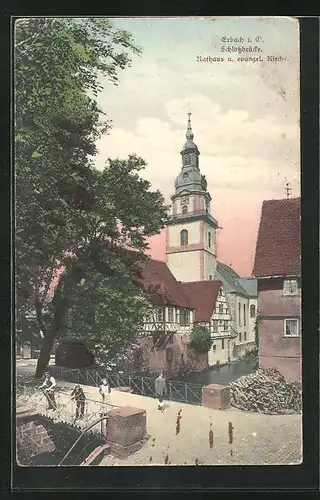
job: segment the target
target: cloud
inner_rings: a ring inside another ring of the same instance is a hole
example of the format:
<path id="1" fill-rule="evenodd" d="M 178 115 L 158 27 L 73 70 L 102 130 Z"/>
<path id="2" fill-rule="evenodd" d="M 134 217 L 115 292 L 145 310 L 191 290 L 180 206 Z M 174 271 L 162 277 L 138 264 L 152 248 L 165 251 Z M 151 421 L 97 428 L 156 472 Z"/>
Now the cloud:
<path id="1" fill-rule="evenodd" d="M 284 190 L 284 177 L 288 176 L 298 189 L 299 175 L 299 127 L 289 123 L 285 126 L 277 123 L 275 116 L 270 114 L 262 118 L 253 119 L 247 110 L 233 110 L 223 111 L 219 105 L 203 95 L 194 95 L 188 99 L 172 99 L 165 102 L 166 121 L 156 117 L 141 117 L 136 120 L 133 131 L 115 127 L 110 134 L 99 141 L 97 145 L 100 153 L 97 159 L 97 167 L 102 168 L 106 157 L 125 157 L 132 153 L 136 153 L 145 159 L 148 165 L 143 175 L 151 182 L 153 187 L 162 190 L 167 199 L 173 194 L 174 180 L 181 168 L 181 160 L 180 151 L 185 140 L 186 122 L 186 115 L 189 103 L 198 112 L 191 117 L 196 142 L 200 150 L 200 168 L 207 178 L 210 190 L 238 190 L 246 192 L 251 189 L 266 187 L 277 190 L 277 186 Z"/>
<path id="2" fill-rule="evenodd" d="M 209 20 L 146 20 L 138 19 L 117 21 L 119 26 L 132 31 L 136 43 L 144 48 L 143 57 L 133 57 L 132 67 L 121 73 L 119 87 L 114 87 L 104 79 L 105 89 L 99 97 L 100 106 L 113 121 L 114 129 L 96 144 L 100 152 L 96 159 L 97 168 L 102 168 L 107 157 L 126 157 L 134 151 L 149 163 L 142 175 L 151 182 L 153 189 L 160 189 L 168 202 L 174 191 L 174 181 L 181 168 L 180 152 L 185 140 L 187 113 L 191 109 L 195 141 L 200 151 L 200 169 L 206 176 L 212 199 L 211 210 L 224 229 L 219 236 L 221 254 L 219 258 L 244 264 L 247 275 L 250 271 L 261 207 L 263 199 L 284 198 L 285 180 L 291 181 L 293 196 L 299 196 L 299 179 L 300 175 L 298 23 L 289 19 L 253 19 L 217 18 L 214 23 Z M 278 64 L 224 63 L 197 63 L 197 55 L 219 55 L 221 36 L 263 36 L 263 56 L 280 54 L 290 62 Z M 154 241 L 153 249 L 163 246 L 163 238 Z"/>

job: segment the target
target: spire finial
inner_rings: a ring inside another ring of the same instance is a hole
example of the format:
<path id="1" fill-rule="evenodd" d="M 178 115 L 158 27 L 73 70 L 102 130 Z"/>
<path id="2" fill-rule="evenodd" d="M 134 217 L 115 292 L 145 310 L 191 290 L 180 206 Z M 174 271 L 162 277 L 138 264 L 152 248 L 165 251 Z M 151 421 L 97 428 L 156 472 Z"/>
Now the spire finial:
<path id="1" fill-rule="evenodd" d="M 188 122 L 187 127 L 186 138 L 189 139 L 193 140 L 194 136 L 192 129 L 191 122 L 191 113 L 189 110 L 188 115 Z"/>

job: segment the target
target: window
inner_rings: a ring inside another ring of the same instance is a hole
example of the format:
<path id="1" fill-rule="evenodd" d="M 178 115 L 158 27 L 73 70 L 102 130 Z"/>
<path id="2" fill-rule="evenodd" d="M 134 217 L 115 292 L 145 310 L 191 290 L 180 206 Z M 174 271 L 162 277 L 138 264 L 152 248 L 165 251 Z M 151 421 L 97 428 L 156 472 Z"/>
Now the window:
<path id="1" fill-rule="evenodd" d="M 212 280 L 212 275 L 209 275 L 209 280 Z"/>
<path id="2" fill-rule="evenodd" d="M 219 290 L 219 295 L 222 296 L 223 295 L 223 291 L 221 287 Z"/>
<path id="3" fill-rule="evenodd" d="M 219 314 L 223 314 L 223 304 L 220 303 L 219 306 Z"/>
<path id="4" fill-rule="evenodd" d="M 213 320 L 212 323 L 213 330 L 216 331 L 218 330 L 218 320 Z"/>
<path id="5" fill-rule="evenodd" d="M 239 302 L 238 306 L 239 306 L 238 308 L 239 312 L 239 316 L 238 320 L 239 322 L 239 326 L 241 326 L 241 305 Z"/>
<path id="6" fill-rule="evenodd" d="M 244 341 L 248 340 L 247 339 L 247 335 L 245 331 L 244 333 Z"/>
<path id="7" fill-rule="evenodd" d="M 250 316 L 251 318 L 255 317 L 256 311 L 255 305 L 253 304 L 251 305 L 250 306 Z"/>
<path id="8" fill-rule="evenodd" d="M 224 339 L 222 339 L 221 342 L 221 349 L 223 350 L 225 347 L 224 343 Z"/>
<path id="9" fill-rule="evenodd" d="M 243 314 L 244 326 L 246 326 L 246 306 L 247 305 L 243 304 Z"/>
<path id="10" fill-rule="evenodd" d="M 297 280 L 284 280 L 283 287 L 283 294 L 286 295 L 297 295 L 298 293 L 298 284 Z"/>
<path id="11" fill-rule="evenodd" d="M 208 247 L 211 248 L 211 232 L 208 232 Z"/>
<path id="12" fill-rule="evenodd" d="M 216 352 L 216 345 L 214 344 L 213 343 L 212 348 L 213 352 Z"/>
<path id="13" fill-rule="evenodd" d="M 186 214 L 188 211 L 188 209 L 186 205 L 185 204 L 182 208 L 182 214 Z"/>
<path id="14" fill-rule="evenodd" d="M 226 319 L 224 322 L 224 331 L 227 331 L 228 329 L 228 322 Z"/>
<path id="15" fill-rule="evenodd" d="M 168 307 L 168 323 L 173 323 L 173 307 Z"/>
<path id="16" fill-rule="evenodd" d="M 188 309 L 181 309 L 180 312 L 180 325 L 183 326 L 189 326 L 190 322 L 190 313 Z"/>
<path id="17" fill-rule="evenodd" d="M 285 319 L 284 322 L 284 330 L 285 336 L 298 336 L 299 334 L 299 323 L 298 319 Z"/>
<path id="18" fill-rule="evenodd" d="M 186 172 L 184 173 L 183 174 L 183 178 L 186 179 L 188 178 L 188 173 Z"/>
<path id="19" fill-rule="evenodd" d="M 163 308 L 157 308 L 156 316 L 157 320 L 157 322 L 163 322 L 164 319 Z"/>
<path id="20" fill-rule="evenodd" d="M 180 232 L 180 242 L 181 246 L 189 245 L 188 244 L 188 231 L 184 229 Z"/>
<path id="21" fill-rule="evenodd" d="M 240 331 L 239 336 L 239 342 L 242 342 L 242 335 Z"/>

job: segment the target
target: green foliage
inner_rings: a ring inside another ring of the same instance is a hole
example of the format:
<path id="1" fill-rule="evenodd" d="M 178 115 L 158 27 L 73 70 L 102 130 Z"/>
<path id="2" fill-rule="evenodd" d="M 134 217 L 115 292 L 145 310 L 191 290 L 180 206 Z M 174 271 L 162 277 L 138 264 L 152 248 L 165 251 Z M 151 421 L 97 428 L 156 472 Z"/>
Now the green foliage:
<path id="1" fill-rule="evenodd" d="M 115 28 L 110 20 L 97 18 L 83 19 L 33 18 L 16 22 L 14 59 L 15 89 L 16 255 L 17 318 L 31 311 L 36 311 L 38 328 L 44 332 L 47 358 L 55 336 L 63 334 L 66 312 L 75 305 L 79 336 L 88 336 L 100 344 L 107 342 L 112 353 L 126 336 L 131 339 L 137 332 L 145 306 L 141 293 L 131 279 L 132 270 L 146 248 L 145 237 L 158 233 L 164 224 L 167 212 L 162 195 L 150 190 L 150 183 L 139 176 L 146 163 L 134 154 L 125 160 L 108 160 L 103 172 L 95 171 L 92 159 L 96 153 L 96 140 L 111 127 L 111 122 L 104 117 L 96 102 L 96 97 L 102 88 L 99 82 L 100 76 L 105 75 L 112 84 L 118 84 L 118 73 L 130 65 L 129 53 L 140 54 L 129 33 Z M 48 307 L 48 315 L 44 314 L 53 280 L 57 283 L 53 299 Z M 129 247 L 136 251 L 129 253 L 120 250 Z M 89 320 L 95 312 L 94 328 Z M 61 277 L 61 267 L 66 270 Z"/>
<path id="2" fill-rule="evenodd" d="M 114 84 L 118 82 L 117 72 L 130 64 L 128 50 L 137 53 L 129 33 L 115 29 L 110 21 L 105 19 L 85 19 L 33 18 L 16 21 L 15 28 L 14 71 L 15 77 L 15 136 L 16 204 L 16 278 L 19 310 L 32 307 L 36 298 L 43 305 L 49 285 L 63 262 L 66 251 L 73 251 L 91 226 L 90 210 L 94 207 L 92 156 L 96 154 L 95 142 L 110 126 L 110 122 L 101 120 L 102 115 L 95 100 L 89 97 L 90 93 L 96 95 L 100 89 L 98 74 L 105 74 Z"/>
<path id="3" fill-rule="evenodd" d="M 207 327 L 195 325 L 190 333 L 189 344 L 190 348 L 194 350 L 197 353 L 207 353 L 210 349 L 212 345 L 212 341 L 210 331 Z"/>

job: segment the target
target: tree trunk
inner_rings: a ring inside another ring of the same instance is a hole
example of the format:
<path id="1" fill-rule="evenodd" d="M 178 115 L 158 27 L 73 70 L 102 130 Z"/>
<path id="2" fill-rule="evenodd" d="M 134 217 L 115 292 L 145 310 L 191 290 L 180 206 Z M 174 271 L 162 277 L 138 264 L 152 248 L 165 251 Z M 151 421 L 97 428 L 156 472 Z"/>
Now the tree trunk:
<path id="1" fill-rule="evenodd" d="M 50 362 L 50 354 L 55 340 L 62 325 L 64 316 L 67 309 L 67 301 L 65 296 L 66 292 L 62 293 L 65 284 L 72 283 L 72 271 L 69 277 L 69 281 L 65 279 L 63 275 L 60 278 L 52 302 L 54 313 L 53 321 L 51 327 L 46 330 L 45 329 L 43 342 L 36 368 L 35 374 L 35 378 L 41 378 Z M 42 321 L 42 310 L 37 317 Z M 42 326 L 44 328 L 43 323 Z"/>
<path id="2" fill-rule="evenodd" d="M 38 360 L 36 369 L 34 377 L 37 378 L 41 378 L 49 364 L 50 359 L 50 355 L 53 345 L 55 337 L 57 333 L 57 331 L 52 329 L 47 334 L 43 340 L 43 342 L 42 346 Z"/>

